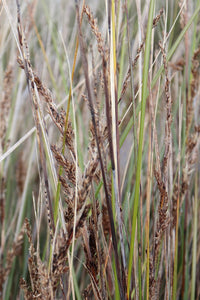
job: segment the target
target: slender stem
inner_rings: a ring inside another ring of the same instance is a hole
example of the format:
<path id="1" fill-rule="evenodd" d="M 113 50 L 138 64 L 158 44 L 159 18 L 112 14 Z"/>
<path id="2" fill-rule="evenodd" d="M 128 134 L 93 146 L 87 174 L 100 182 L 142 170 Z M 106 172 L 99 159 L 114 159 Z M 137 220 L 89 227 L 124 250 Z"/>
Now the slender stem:
<path id="1" fill-rule="evenodd" d="M 127 292 L 127 296 L 129 300 L 129 298 L 131 279 L 132 268 L 133 258 L 134 244 L 135 236 L 136 224 L 138 209 L 140 190 L 140 180 L 142 161 L 143 140 L 144 130 L 145 113 L 147 93 L 148 77 L 149 63 L 151 44 L 152 29 L 153 19 L 154 8 L 155 4 L 155 0 L 152 0 L 150 3 L 149 15 L 148 20 L 146 40 L 145 47 L 144 61 L 143 74 L 142 92 L 141 109 L 141 115 L 140 126 L 139 139 L 138 154 L 137 165 L 136 178 L 135 189 L 134 204 L 134 208 L 132 222 L 132 226 L 131 241 L 129 259 L 128 271 Z"/>
<path id="2" fill-rule="evenodd" d="M 119 287 L 121 299 L 124 299 L 124 294 L 122 282 L 119 261 L 120 263 L 119 258 L 117 250 L 117 242 L 115 230 L 114 223 L 112 208 L 110 196 L 108 190 L 107 182 L 106 177 L 100 146 L 97 132 L 97 126 L 95 117 L 95 113 L 93 105 L 93 99 L 92 94 L 89 77 L 88 74 L 88 62 L 86 57 L 82 34 L 80 21 L 79 10 L 78 5 L 76 0 L 75 1 L 76 5 L 76 9 L 78 24 L 78 29 L 80 46 L 81 56 L 83 67 L 84 72 L 87 91 L 90 110 L 95 136 L 98 152 L 99 158 L 102 174 L 107 205 L 110 222 L 112 238 L 113 247 L 114 251 L 116 268 Z"/>

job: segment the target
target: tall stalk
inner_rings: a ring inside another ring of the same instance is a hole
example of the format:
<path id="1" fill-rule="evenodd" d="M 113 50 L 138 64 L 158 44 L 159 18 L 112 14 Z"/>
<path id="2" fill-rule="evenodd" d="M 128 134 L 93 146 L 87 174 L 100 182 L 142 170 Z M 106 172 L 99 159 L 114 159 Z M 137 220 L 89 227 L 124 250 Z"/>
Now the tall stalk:
<path id="1" fill-rule="evenodd" d="M 148 21 L 146 39 L 145 45 L 144 62 L 143 70 L 142 85 L 141 114 L 140 125 L 139 140 L 138 153 L 137 164 L 136 179 L 135 186 L 134 207 L 132 221 L 132 226 L 131 239 L 129 259 L 128 270 L 127 292 L 127 296 L 129 300 L 129 298 L 131 279 L 132 268 L 133 258 L 134 245 L 136 225 L 137 216 L 140 192 L 140 181 L 142 162 L 143 141 L 144 133 L 144 129 L 145 113 L 147 93 L 149 63 L 151 44 L 152 29 L 155 0 L 151 0 L 150 5 Z"/>

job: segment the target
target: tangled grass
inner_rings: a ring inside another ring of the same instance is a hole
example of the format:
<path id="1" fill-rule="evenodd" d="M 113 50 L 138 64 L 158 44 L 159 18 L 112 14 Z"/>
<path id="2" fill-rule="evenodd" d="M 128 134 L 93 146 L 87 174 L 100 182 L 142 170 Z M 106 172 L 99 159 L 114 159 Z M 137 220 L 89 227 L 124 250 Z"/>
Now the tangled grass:
<path id="1" fill-rule="evenodd" d="M 19 1 L 3 0 L 0 4 L 0 58 L 2 75 L 0 79 L 0 215 L 1 235 L 0 258 L 0 299 L 200 299 L 200 234 L 200 207 L 199 202 L 200 164 L 199 155 L 200 133 L 200 45 L 200 1 L 178 1 L 164 2 L 151 0 L 146 2 L 118 1 Z"/>

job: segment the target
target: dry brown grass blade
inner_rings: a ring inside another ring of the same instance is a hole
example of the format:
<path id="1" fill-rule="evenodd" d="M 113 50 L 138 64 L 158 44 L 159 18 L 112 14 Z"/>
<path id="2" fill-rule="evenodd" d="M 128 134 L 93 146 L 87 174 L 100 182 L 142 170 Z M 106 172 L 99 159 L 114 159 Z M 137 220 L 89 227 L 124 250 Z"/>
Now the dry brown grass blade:
<path id="1" fill-rule="evenodd" d="M 114 183 L 115 189 L 117 214 L 119 227 L 119 231 L 121 246 L 123 266 L 123 274 L 125 274 L 126 264 L 126 260 L 125 256 L 123 235 L 121 215 L 119 206 L 121 205 L 120 179 L 119 158 L 119 140 L 118 117 L 118 109 L 117 96 L 116 73 L 114 80 L 115 84 L 114 91 L 115 98 L 116 100 L 113 109 L 116 112 L 113 114 L 111 110 L 113 105 L 111 104 L 110 77 L 110 73 L 114 73 L 109 70 L 109 57 L 108 59 L 109 52 L 106 48 L 100 32 L 99 31 L 98 27 L 89 7 L 85 7 L 84 11 L 88 18 L 89 23 L 96 38 L 98 46 L 98 50 L 100 54 L 102 59 L 103 79 L 104 90 L 105 98 L 106 116 L 108 135 L 108 143 L 110 155 L 112 172 L 113 172 L 114 182 L 116 181 L 118 184 Z M 113 136 L 112 131 L 117 133 L 113 135 L 116 136 L 116 142 L 117 146 L 115 148 L 115 152 L 114 154 L 113 141 Z M 113 119 L 114 114 L 116 117 L 115 125 Z M 101 150 L 103 149 L 102 144 L 100 139 Z M 108 14 L 111 14 L 111 11 L 109 10 Z M 99 122 L 97 128 L 99 131 Z M 123 285 L 125 287 L 125 280 Z M 113 131 L 112 128 L 112 123 L 113 125 Z M 97 133 L 100 134 L 100 131 Z M 116 159 L 113 157 L 116 156 Z"/>
<path id="2" fill-rule="evenodd" d="M 102 67 L 103 71 L 104 89 L 105 96 L 106 112 L 107 123 L 108 133 L 108 138 L 110 154 L 112 168 L 114 171 L 114 156 L 113 151 L 112 134 L 111 123 L 112 125 L 111 118 L 110 95 L 110 94 L 108 86 L 108 80 L 109 72 L 107 67 L 108 55 L 107 51 L 106 51 L 104 46 L 104 42 L 95 20 L 88 6 L 87 5 L 84 9 L 84 13 L 87 15 L 89 23 L 96 38 L 98 46 L 98 50 L 102 58 Z"/>
<path id="3" fill-rule="evenodd" d="M 160 48 L 163 56 L 163 61 L 165 73 L 165 87 L 166 109 L 165 134 L 165 151 L 163 160 L 162 171 L 160 167 L 159 154 L 157 142 L 157 134 L 154 129 L 154 134 L 156 154 L 158 153 L 156 160 L 156 168 L 154 168 L 154 175 L 156 179 L 160 195 L 158 210 L 158 217 L 156 225 L 156 229 L 155 233 L 153 251 L 153 267 L 151 271 L 150 282 L 150 296 L 153 297 L 159 293 L 159 282 L 160 278 L 155 276 L 155 271 L 158 261 L 159 253 L 161 248 L 161 244 L 164 244 L 164 250 L 166 254 L 166 238 L 163 243 L 163 237 L 170 223 L 170 218 L 168 209 L 169 203 L 169 169 L 170 147 L 171 139 L 172 107 L 172 102 L 170 92 L 170 84 L 168 74 L 168 66 L 167 64 L 165 50 L 161 43 L 159 43 Z M 160 268 L 163 264 L 159 262 Z M 166 278 L 167 281 L 167 275 Z"/>
<path id="4" fill-rule="evenodd" d="M 36 86 L 35 84 L 34 75 L 30 61 L 29 56 L 29 51 L 28 47 L 23 30 L 21 22 L 20 7 L 18 0 L 16 0 L 17 2 L 17 8 L 18 12 L 17 16 L 18 20 L 17 26 L 19 43 L 21 48 L 21 52 L 23 56 L 23 64 L 26 76 L 27 84 L 28 86 L 31 103 L 32 110 L 35 122 L 36 128 L 38 145 L 39 149 L 40 157 L 44 179 L 46 192 L 49 204 L 49 208 L 51 217 L 51 223 L 53 231 L 54 233 L 55 229 L 53 214 L 52 203 L 50 194 L 49 183 L 47 172 L 47 168 L 46 164 L 45 153 L 42 140 L 42 133 L 41 122 L 45 123 L 44 119 L 41 121 L 39 110 L 40 108 L 40 104 L 38 103 Z"/>
<path id="5" fill-rule="evenodd" d="M 165 135 L 165 152 L 163 160 L 163 173 L 164 181 L 167 188 L 168 182 L 168 174 L 169 160 L 169 156 L 171 155 L 170 151 L 171 135 L 172 114 L 172 101 L 170 91 L 170 85 L 168 73 L 168 65 L 167 63 L 165 50 L 163 46 L 162 46 L 160 42 L 159 44 L 163 57 L 163 61 L 165 73 L 165 87 L 166 107 L 166 116 Z"/>
<path id="6" fill-rule="evenodd" d="M 89 104 L 93 124 L 95 133 L 95 136 L 98 152 L 103 179 L 104 187 L 106 198 L 110 221 L 111 227 L 113 246 L 114 251 L 115 255 L 115 260 L 117 272 L 118 281 L 120 293 L 122 298 L 124 297 L 123 287 L 121 278 L 120 267 L 120 262 L 117 251 L 117 243 L 115 230 L 114 225 L 112 208 L 110 198 L 108 191 L 107 183 L 105 173 L 105 167 L 103 164 L 100 146 L 98 140 L 98 133 L 95 116 L 95 112 L 93 104 L 93 99 L 88 72 L 88 64 L 85 52 L 85 49 L 82 34 L 80 21 L 79 12 L 79 8 L 77 2 L 78 1 L 75 1 L 76 5 L 76 10 L 78 25 L 79 39 L 80 43 L 81 55 L 83 67 L 85 78 Z"/>
<path id="7" fill-rule="evenodd" d="M 198 90 L 200 78 L 199 71 L 198 72 L 199 66 L 200 48 L 199 46 L 194 53 L 192 59 L 192 65 L 191 72 L 193 77 L 190 84 L 190 95 L 188 96 L 186 110 L 187 111 L 186 118 L 186 135 L 188 136 L 192 124 L 194 113 L 194 108 L 193 106 Z"/>

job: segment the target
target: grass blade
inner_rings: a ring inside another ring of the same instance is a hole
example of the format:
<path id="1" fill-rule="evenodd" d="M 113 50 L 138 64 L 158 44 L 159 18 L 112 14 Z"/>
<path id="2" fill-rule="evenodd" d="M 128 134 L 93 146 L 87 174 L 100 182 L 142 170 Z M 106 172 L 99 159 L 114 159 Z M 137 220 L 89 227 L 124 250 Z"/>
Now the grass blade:
<path id="1" fill-rule="evenodd" d="M 144 132 L 144 125 L 145 115 L 146 103 L 147 93 L 148 79 L 149 61 L 150 55 L 151 43 L 152 27 L 155 1 L 153 0 L 150 3 L 148 22 L 147 29 L 146 41 L 145 46 L 144 63 L 143 70 L 142 90 L 141 111 L 141 117 L 140 124 L 139 141 L 138 150 L 137 167 L 135 187 L 134 206 L 132 222 L 132 226 L 131 239 L 129 259 L 128 270 L 127 292 L 127 296 L 129 300 L 129 298 L 131 279 L 132 268 L 133 258 L 134 245 L 136 225 L 138 209 L 140 190 L 140 180 L 142 161 L 143 138 Z"/>

